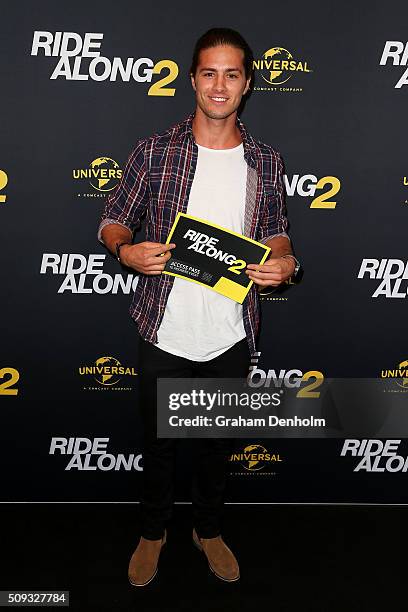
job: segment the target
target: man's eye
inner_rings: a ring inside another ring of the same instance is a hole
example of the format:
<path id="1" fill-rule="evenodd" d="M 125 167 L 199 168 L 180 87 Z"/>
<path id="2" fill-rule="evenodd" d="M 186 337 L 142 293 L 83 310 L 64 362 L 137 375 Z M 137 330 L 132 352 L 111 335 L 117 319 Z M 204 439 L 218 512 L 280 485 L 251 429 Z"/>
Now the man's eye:
<path id="1" fill-rule="evenodd" d="M 229 77 L 234 79 L 238 78 L 238 75 L 234 74 L 229 74 Z"/>
<path id="2" fill-rule="evenodd" d="M 213 73 L 209 72 L 205 73 L 204 72 L 204 76 L 212 76 Z"/>

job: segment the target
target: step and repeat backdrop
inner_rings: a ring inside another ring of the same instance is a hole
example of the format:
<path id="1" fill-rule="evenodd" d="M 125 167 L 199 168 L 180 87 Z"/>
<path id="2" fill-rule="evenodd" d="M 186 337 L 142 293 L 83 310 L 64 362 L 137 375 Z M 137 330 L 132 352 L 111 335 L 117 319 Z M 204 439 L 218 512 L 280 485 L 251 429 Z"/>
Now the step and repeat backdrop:
<path id="1" fill-rule="evenodd" d="M 405 2 L 340 4 L 317 1 L 283 4 L 235 2 L 233 7 L 214 2 L 137 3 L 127 0 L 56 4 L 48 0 L 35 4 L 24 1 L 3 6 L 0 45 L 0 246 L 1 268 L 0 416 L 1 501 L 135 501 L 139 499 L 143 465 L 138 404 L 138 376 L 144 364 L 138 362 L 136 328 L 128 313 L 137 275 L 122 267 L 97 240 L 96 233 L 106 196 L 118 185 L 128 156 L 138 139 L 164 130 L 187 116 L 196 106 L 188 72 L 196 38 L 212 26 L 231 27 L 241 32 L 254 50 L 255 86 L 241 117 L 253 136 L 279 149 L 285 161 L 286 198 L 292 242 L 303 267 L 302 281 L 262 295 L 262 327 L 256 366 L 273 385 L 279 376 L 284 386 L 297 385 L 300 390 L 331 377 L 388 378 L 392 394 L 408 394 L 408 343 L 406 322 L 408 275 L 407 247 L 408 183 L 406 108 L 408 100 L 408 9 Z M 375 433 L 345 446 L 345 439 L 238 439 L 231 463 L 229 502 L 339 502 L 407 503 L 408 444 L 403 434 L 392 442 Z M 178 445 L 177 500 L 189 502 L 190 454 L 194 439 Z"/>

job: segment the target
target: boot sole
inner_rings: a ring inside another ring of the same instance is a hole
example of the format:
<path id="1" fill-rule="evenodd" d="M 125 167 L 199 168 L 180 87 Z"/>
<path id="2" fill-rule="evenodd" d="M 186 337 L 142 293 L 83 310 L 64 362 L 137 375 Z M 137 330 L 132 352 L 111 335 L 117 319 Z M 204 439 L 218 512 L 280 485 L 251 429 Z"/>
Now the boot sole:
<path id="1" fill-rule="evenodd" d="M 150 582 L 154 581 L 153 580 L 156 576 L 158 572 L 158 568 L 157 567 L 153 575 L 146 582 L 142 583 L 141 584 L 132 582 L 130 578 L 128 578 L 131 585 L 135 587 L 142 587 L 147 586 Z"/>

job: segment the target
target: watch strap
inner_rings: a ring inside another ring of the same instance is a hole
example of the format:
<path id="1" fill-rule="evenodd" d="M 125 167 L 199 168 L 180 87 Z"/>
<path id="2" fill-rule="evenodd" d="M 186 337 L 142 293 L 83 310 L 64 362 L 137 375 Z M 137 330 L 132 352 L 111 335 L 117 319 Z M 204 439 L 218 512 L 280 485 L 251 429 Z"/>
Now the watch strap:
<path id="1" fill-rule="evenodd" d="M 295 267 L 294 271 L 292 275 L 293 277 L 296 276 L 300 268 L 300 263 L 296 257 L 292 254 L 287 254 L 280 256 L 283 258 L 289 258 L 293 259 L 295 263 Z"/>
<path id="2" fill-rule="evenodd" d="M 120 258 L 120 250 L 122 246 L 132 244 L 128 242 L 120 242 L 122 243 L 117 243 L 115 247 L 116 253 L 116 257 L 119 263 L 123 263 L 122 262 Z"/>

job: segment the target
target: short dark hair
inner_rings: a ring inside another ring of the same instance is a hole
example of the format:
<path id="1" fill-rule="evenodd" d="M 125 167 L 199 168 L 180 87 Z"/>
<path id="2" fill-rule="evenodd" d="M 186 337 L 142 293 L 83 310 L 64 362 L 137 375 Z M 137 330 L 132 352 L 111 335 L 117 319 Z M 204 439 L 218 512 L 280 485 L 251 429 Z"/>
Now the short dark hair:
<path id="1" fill-rule="evenodd" d="M 228 45 L 242 50 L 244 54 L 244 67 L 246 79 L 252 78 L 253 72 L 253 52 L 246 41 L 241 34 L 234 30 L 229 28 L 212 28 L 201 36 L 196 43 L 193 54 L 190 70 L 190 74 L 194 76 L 196 72 L 200 53 L 202 50 L 222 45 Z"/>

